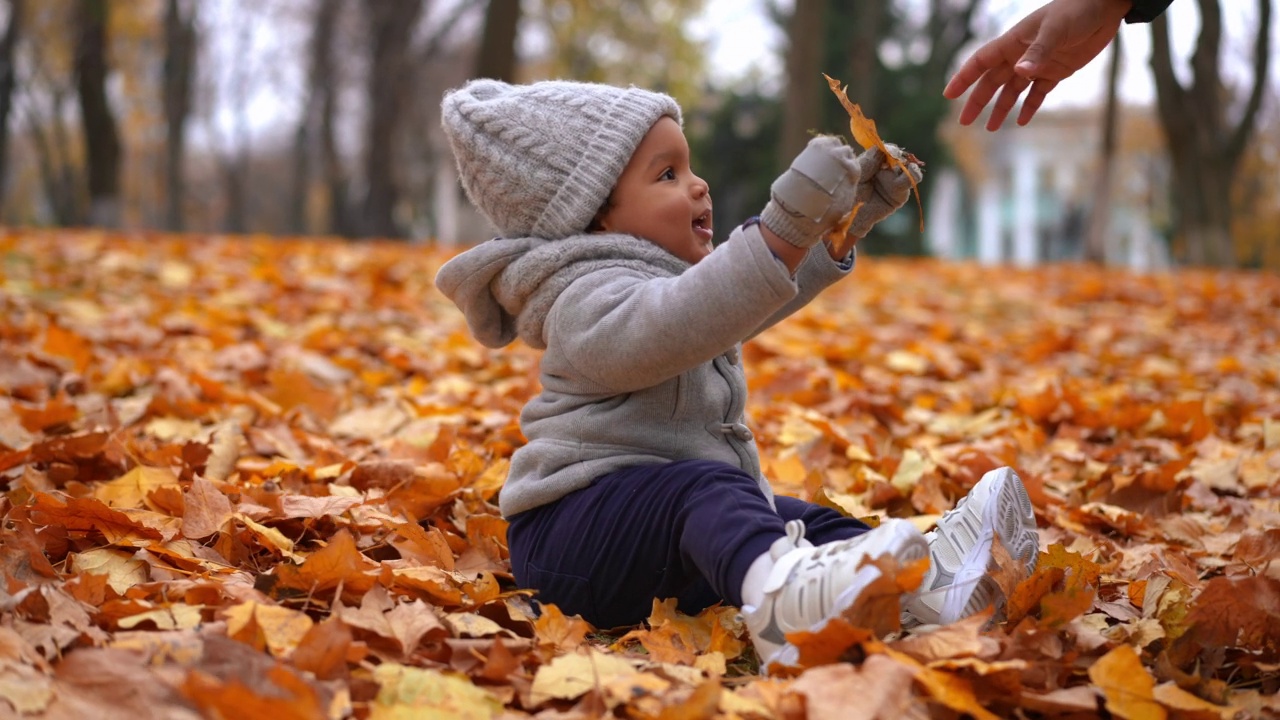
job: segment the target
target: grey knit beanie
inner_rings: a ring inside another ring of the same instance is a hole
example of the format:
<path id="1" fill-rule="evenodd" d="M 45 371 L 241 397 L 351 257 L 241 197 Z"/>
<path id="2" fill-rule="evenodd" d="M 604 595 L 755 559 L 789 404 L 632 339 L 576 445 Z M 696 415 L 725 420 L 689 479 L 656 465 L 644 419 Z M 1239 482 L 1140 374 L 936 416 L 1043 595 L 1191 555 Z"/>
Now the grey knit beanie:
<path id="1" fill-rule="evenodd" d="M 488 79 L 479 79 L 446 93 L 442 102 L 442 124 L 467 195 L 505 237 L 533 237 L 559 239 L 584 232 L 609 195 L 633 153 L 654 123 L 664 115 L 681 122 L 680 108 L 671 96 L 640 89 L 566 81 L 545 81 L 519 86 Z"/>

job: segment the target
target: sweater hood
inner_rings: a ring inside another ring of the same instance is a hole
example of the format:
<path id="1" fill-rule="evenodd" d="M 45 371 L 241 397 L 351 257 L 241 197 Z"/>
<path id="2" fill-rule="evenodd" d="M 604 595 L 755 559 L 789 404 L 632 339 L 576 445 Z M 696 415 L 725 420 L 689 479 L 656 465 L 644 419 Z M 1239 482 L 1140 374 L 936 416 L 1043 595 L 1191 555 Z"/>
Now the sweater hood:
<path id="1" fill-rule="evenodd" d="M 575 280 L 603 269 L 627 268 L 656 277 L 674 277 L 690 266 L 651 242 L 629 235 L 600 233 L 550 240 L 539 238 L 498 238 L 484 242 L 458 255 L 442 266 L 435 279 L 436 287 L 462 310 L 471 333 L 484 345 L 494 348 L 504 347 L 518 338 L 537 349 L 546 349 L 544 327 L 547 315 L 558 296 Z"/>

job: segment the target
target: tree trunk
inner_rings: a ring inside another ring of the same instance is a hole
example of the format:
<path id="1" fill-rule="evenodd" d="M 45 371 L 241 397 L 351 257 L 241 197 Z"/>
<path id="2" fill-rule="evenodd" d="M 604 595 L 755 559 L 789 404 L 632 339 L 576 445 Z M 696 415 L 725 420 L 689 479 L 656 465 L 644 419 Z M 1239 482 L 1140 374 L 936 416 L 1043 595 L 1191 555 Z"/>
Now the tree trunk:
<path id="1" fill-rule="evenodd" d="M 74 55 L 87 164 L 90 224 L 106 227 L 117 227 L 120 219 L 119 194 L 121 146 L 116 123 L 106 94 L 106 82 L 109 72 L 107 61 L 108 0 L 80 0 L 78 7 L 79 41 Z"/>
<path id="2" fill-rule="evenodd" d="M 80 195 L 83 188 L 70 161 L 66 156 L 69 144 L 61 121 L 66 101 L 66 92 L 56 86 L 51 92 L 49 100 L 50 111 L 46 117 L 40 117 L 37 103 L 33 101 L 28 108 L 27 123 L 35 151 L 41 182 L 52 217 L 53 225 L 66 226 L 83 223 L 83 215 L 80 208 Z"/>
<path id="3" fill-rule="evenodd" d="M 1105 265 L 1107 238 L 1112 207 L 1111 196 L 1117 143 L 1119 107 L 1118 98 L 1118 84 L 1122 53 L 1121 35 L 1117 34 L 1112 42 L 1109 63 L 1107 93 L 1102 128 L 1099 156 L 1099 170 L 1096 182 L 1088 231 L 1085 239 L 1084 254 L 1086 261 Z"/>
<path id="4" fill-rule="evenodd" d="M 290 226 L 295 233 L 304 234 L 311 231 L 308 209 L 312 186 L 313 157 L 320 155 L 321 169 L 327 186 L 332 187 L 331 177 L 342 174 L 333 134 L 334 97 L 336 80 L 333 75 L 332 59 L 336 22 L 341 10 L 341 0 L 320 0 L 316 6 L 309 48 L 308 72 L 306 98 L 295 134 L 293 192 L 290 211 Z M 331 221 L 325 232 L 340 233 L 339 213 L 330 211 Z M 330 205 L 346 203 L 344 197 L 330 197 Z"/>
<path id="5" fill-rule="evenodd" d="M 821 83 L 823 48 L 819 40 L 824 34 L 823 30 L 826 13 L 825 2 L 810 0 L 796 3 L 787 27 L 788 47 L 786 54 L 786 88 L 784 100 L 782 131 L 778 146 L 778 169 L 786 168 L 808 142 L 810 131 L 819 128 L 821 115 L 821 93 L 826 92 Z"/>
<path id="6" fill-rule="evenodd" d="M 240 18 L 235 31 L 234 50 L 230 62 L 231 92 L 228 100 L 233 118 L 230 147 L 224 150 L 220 160 L 223 174 L 225 201 L 223 224 L 224 231 L 230 233 L 245 233 L 249 228 L 249 203 L 250 131 L 248 115 L 248 99 L 249 79 L 255 68 L 250 66 L 253 28 L 248 20 Z"/>
<path id="7" fill-rule="evenodd" d="M 191 88 L 193 80 L 196 38 L 195 21 L 197 4 L 191 3 L 184 8 L 180 0 L 168 0 L 164 24 L 165 46 L 164 73 L 164 105 L 167 133 L 166 160 L 166 228 L 177 233 L 185 228 L 183 205 L 185 194 L 185 140 L 187 120 L 191 111 Z"/>
<path id="8" fill-rule="evenodd" d="M 848 97 L 859 106 L 869 118 L 877 117 L 877 82 L 880 76 L 877 49 L 883 30 L 888 0 L 852 0 L 849 11 L 853 13 L 854 21 L 847 34 L 848 66 L 847 76 L 841 79 L 848 84 Z"/>
<path id="9" fill-rule="evenodd" d="M 508 82 L 514 82 L 516 63 L 516 50 L 517 30 L 521 15 L 520 0 L 489 0 L 486 12 L 483 32 L 476 65 L 476 77 L 497 79 Z"/>
<path id="10" fill-rule="evenodd" d="M 22 20 L 24 12 L 24 0 L 10 0 L 8 23 L 0 40 L 0 217 L 3 217 L 3 200 L 6 196 L 8 160 L 9 123 L 12 107 L 12 100 L 16 81 L 15 48 L 22 34 Z"/>
<path id="11" fill-rule="evenodd" d="M 396 177 L 395 148 L 413 68 L 410 52 L 410 40 L 422 7 L 422 0 L 365 0 L 371 55 L 368 82 L 369 119 L 366 140 L 365 175 L 367 190 L 364 206 L 362 232 L 367 236 L 392 237 L 400 235 L 394 216 L 398 195 Z"/>
<path id="12" fill-rule="evenodd" d="M 1171 58 L 1167 18 L 1162 15 L 1152 23 L 1152 66 L 1156 83 L 1158 112 L 1165 132 L 1173 169 L 1173 186 L 1178 234 L 1186 244 L 1186 260 L 1192 264 L 1231 268 L 1237 264 L 1231 234 L 1231 186 L 1256 123 L 1267 82 L 1270 48 L 1271 0 L 1258 0 L 1259 12 L 1253 58 L 1253 84 L 1240 119 L 1233 124 L 1226 114 L 1230 104 L 1220 67 L 1222 16 L 1219 0 L 1198 0 L 1202 28 L 1191 60 L 1192 83 L 1185 87 L 1175 76 Z"/>
<path id="13" fill-rule="evenodd" d="M 224 191 L 226 199 L 226 210 L 224 218 L 224 231 L 230 234 L 242 234 L 247 232 L 248 207 L 245 187 L 248 174 L 248 167 L 247 155 L 238 151 L 234 156 L 223 160 L 223 171 Z"/>

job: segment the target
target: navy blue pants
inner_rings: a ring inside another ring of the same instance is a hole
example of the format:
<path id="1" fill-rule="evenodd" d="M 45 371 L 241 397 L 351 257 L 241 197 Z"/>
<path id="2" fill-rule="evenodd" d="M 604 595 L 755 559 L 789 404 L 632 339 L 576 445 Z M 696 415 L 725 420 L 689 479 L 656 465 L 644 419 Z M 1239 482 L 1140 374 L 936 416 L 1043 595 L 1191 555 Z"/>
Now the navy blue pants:
<path id="1" fill-rule="evenodd" d="M 695 460 L 629 467 L 600 477 L 592 485 L 553 502 L 509 517 L 508 541 L 513 573 L 520 586 L 535 589 L 538 601 L 555 604 L 567 614 L 578 614 L 600 629 L 639 624 L 650 615 L 653 599 L 677 598 L 679 610 L 692 615 L 718 602 L 739 606 L 742 582 L 751 563 L 785 534 L 784 523 L 795 518 L 805 521 L 807 539 L 818 545 L 867 532 L 868 526 L 828 508 L 787 497 L 776 497 L 776 513 L 752 477 L 737 467 L 716 461 Z"/>

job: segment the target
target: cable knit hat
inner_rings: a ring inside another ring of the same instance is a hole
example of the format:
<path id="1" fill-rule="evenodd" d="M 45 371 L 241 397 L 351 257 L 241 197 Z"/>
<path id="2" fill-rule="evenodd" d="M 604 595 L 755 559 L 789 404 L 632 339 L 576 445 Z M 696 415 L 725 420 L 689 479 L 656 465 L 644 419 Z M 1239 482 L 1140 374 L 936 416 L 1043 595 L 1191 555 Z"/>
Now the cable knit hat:
<path id="1" fill-rule="evenodd" d="M 584 232 L 611 192 L 632 154 L 654 123 L 664 115 L 681 122 L 680 106 L 670 96 L 636 88 L 564 81 L 544 81 L 523 86 L 482 78 L 445 94 L 442 104 L 442 123 L 467 194 L 504 236 L 559 239 Z"/>

